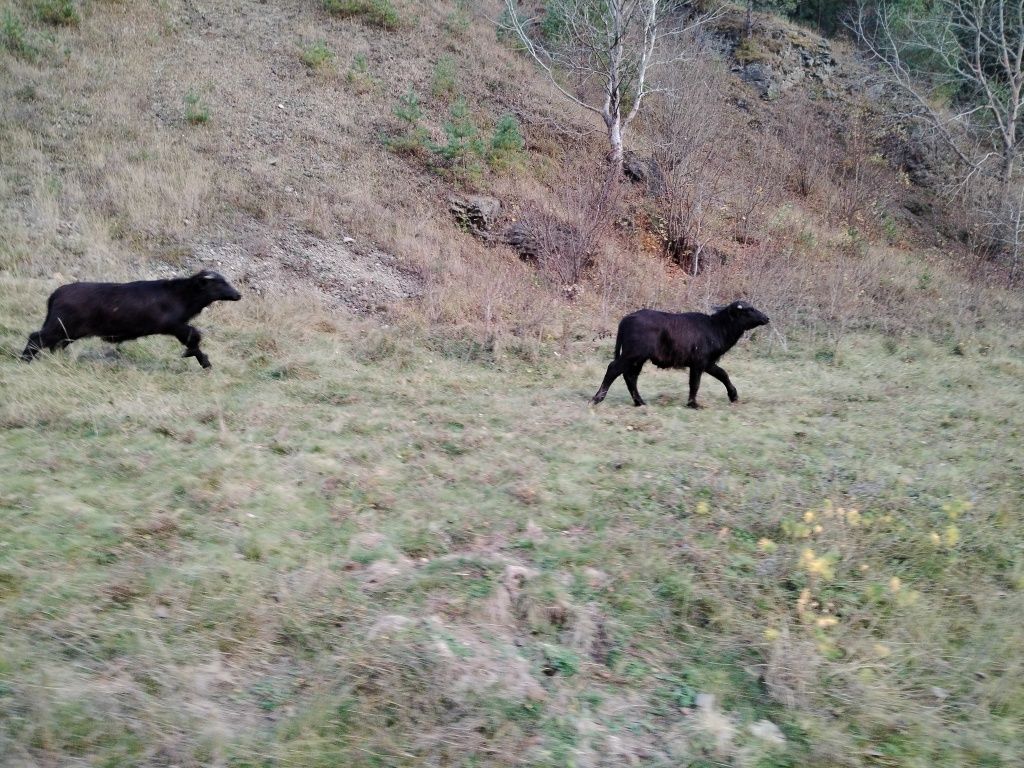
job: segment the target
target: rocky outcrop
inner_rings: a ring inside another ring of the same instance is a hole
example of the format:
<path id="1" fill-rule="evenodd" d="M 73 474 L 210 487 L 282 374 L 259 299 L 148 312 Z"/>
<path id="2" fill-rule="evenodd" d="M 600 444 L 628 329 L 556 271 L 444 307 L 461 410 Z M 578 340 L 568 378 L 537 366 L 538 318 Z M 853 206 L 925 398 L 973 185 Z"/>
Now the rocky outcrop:
<path id="1" fill-rule="evenodd" d="M 490 240 L 492 236 L 491 231 L 500 216 L 502 207 L 501 202 L 495 198 L 484 196 L 470 196 L 465 198 L 453 197 L 449 199 L 449 208 L 459 225 L 471 233 L 486 240 Z"/>
<path id="2" fill-rule="evenodd" d="M 820 86 L 824 97 L 835 97 L 832 81 L 837 65 L 828 40 L 781 28 L 762 31 L 764 36 L 738 40 L 733 45 L 733 54 L 736 60 L 733 70 L 756 90 L 763 99 L 772 100 L 779 98 L 782 94 L 800 84 L 809 81 Z"/>
<path id="3" fill-rule="evenodd" d="M 623 159 L 623 174 L 631 181 L 644 187 L 646 193 L 653 196 L 658 196 L 664 193 L 665 180 L 661 168 L 654 157 L 644 157 L 633 151 L 626 149 Z"/>

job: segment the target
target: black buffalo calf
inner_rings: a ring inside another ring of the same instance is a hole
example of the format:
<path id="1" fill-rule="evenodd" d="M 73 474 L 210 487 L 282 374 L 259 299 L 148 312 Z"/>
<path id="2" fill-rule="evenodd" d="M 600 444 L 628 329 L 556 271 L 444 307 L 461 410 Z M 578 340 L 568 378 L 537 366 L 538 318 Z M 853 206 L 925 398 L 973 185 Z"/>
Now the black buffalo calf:
<path id="1" fill-rule="evenodd" d="M 744 332 L 768 323 L 768 317 L 745 302 L 737 301 L 709 315 L 695 312 L 676 314 L 644 309 L 624 317 L 620 322 L 616 339 L 615 356 L 598 391 L 591 401 L 596 404 L 604 400 L 610 385 L 622 374 L 636 407 L 645 404 L 637 389 L 637 381 L 643 365 L 649 360 L 661 368 L 690 368 L 688 407 L 699 408 L 696 398 L 702 374 L 706 372 L 724 384 L 731 402 L 737 401 L 737 392 L 725 371 L 716 364 L 719 358 L 735 345 Z"/>
<path id="2" fill-rule="evenodd" d="M 173 335 L 186 347 L 182 357 L 195 357 L 203 368 L 211 367 L 210 361 L 200 349 L 201 333 L 188 322 L 216 300 L 237 301 L 242 295 L 217 272 L 205 270 L 186 278 L 118 283 L 72 283 L 57 288 L 48 299 L 47 314 L 41 330 L 30 334 L 21 358 L 28 363 L 44 348 L 54 351 L 82 338 L 97 336 L 110 343 L 118 343 L 150 335 Z"/>

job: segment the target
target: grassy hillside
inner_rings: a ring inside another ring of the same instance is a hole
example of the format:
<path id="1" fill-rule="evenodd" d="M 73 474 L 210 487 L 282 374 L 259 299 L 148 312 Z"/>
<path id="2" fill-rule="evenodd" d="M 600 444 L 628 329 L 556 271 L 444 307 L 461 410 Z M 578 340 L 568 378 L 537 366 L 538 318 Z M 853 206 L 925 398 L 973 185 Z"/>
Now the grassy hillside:
<path id="1" fill-rule="evenodd" d="M 814 83 L 765 102 L 705 50 L 681 77 L 678 103 L 653 101 L 629 143 L 647 157 L 683 138 L 710 149 L 709 267 L 695 276 L 666 248 L 664 199 L 626 187 L 578 285 L 568 285 L 499 244 L 486 246 L 451 219 L 448 197 L 481 191 L 503 199 L 505 223 L 531 216 L 558 228 L 585 220 L 603 151 L 598 125 L 569 107 L 492 28 L 499 3 L 288 0 L 269 3 L 0 1 L 0 766 L 200 766 L 1017 766 L 1024 751 L 1024 589 L 1022 427 L 1024 302 L 954 240 L 941 206 L 880 154 L 887 129 L 859 94 L 851 52 L 836 44 L 841 66 L 832 96 Z M 214 307 L 199 319 L 214 369 L 205 373 L 169 338 L 110 347 L 91 340 L 27 366 L 15 360 L 54 288 L 67 280 L 174 275 L 201 265 L 220 269 L 246 292 L 242 303 Z M 743 295 L 774 318 L 724 359 L 742 400 L 731 408 L 718 382 L 704 381 L 701 412 L 685 410 L 685 374 L 647 370 L 639 382 L 649 407 L 634 410 L 620 381 L 598 409 L 587 406 L 609 360 L 617 316 L 640 305 L 692 310 Z M 762 18 L 742 56 L 766 62 L 809 34 Z M 461 113 L 484 144 L 480 155 L 449 157 L 438 150 Z M 493 136 L 508 115 L 526 138 L 523 151 L 497 156 Z"/>
<path id="2" fill-rule="evenodd" d="M 853 334 L 836 350 L 795 343 L 786 351 L 756 335 L 727 359 L 743 403 L 731 408 L 716 381 L 705 384 L 703 412 L 685 410 L 683 376 L 650 371 L 640 381 L 651 407 L 634 410 L 620 384 L 596 410 L 586 404 L 602 373 L 611 344 L 582 341 L 492 353 L 320 316 L 296 305 L 253 300 L 215 310 L 208 321 L 212 374 L 179 359 L 173 341 L 141 341 L 114 358 L 98 343 L 31 365 L 1 364 L 0 448 L 1 746 L 5 765 L 748 765 L 1014 765 L 1021 754 L 1024 560 L 1020 519 L 1023 355 L 998 343 L 960 356 L 932 343 Z M 43 285 L 3 280 L 1 316 L 20 317 L 42 302 Z M 7 329 L 1 343 L 14 348 L 21 338 Z"/>

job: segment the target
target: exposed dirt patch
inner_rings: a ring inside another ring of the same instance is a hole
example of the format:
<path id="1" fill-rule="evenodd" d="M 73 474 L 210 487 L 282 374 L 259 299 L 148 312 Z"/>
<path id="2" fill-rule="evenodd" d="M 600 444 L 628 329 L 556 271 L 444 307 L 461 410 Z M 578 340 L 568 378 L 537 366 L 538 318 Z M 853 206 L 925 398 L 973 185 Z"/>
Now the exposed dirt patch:
<path id="1" fill-rule="evenodd" d="M 395 257 L 371 246 L 362 246 L 339 239 L 323 239 L 311 234 L 287 230 L 273 232 L 255 229 L 238 237 L 197 241 L 187 262 L 194 267 L 212 267 L 224 272 L 239 284 L 258 291 L 291 292 L 306 290 L 313 285 L 331 299 L 357 312 L 383 311 L 391 303 L 417 297 L 422 287 L 418 277 L 400 268 Z"/>

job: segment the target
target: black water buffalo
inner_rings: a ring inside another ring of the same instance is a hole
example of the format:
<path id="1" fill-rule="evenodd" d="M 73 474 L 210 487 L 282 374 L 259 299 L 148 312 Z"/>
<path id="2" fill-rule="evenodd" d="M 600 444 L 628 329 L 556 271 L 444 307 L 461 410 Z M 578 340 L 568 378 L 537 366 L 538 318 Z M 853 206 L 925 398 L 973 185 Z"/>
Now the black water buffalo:
<path id="1" fill-rule="evenodd" d="M 688 407 L 699 408 L 696 399 L 702 374 L 707 372 L 724 384 L 731 402 L 737 401 L 737 393 L 725 371 L 716 364 L 719 358 L 735 345 L 744 332 L 768 323 L 768 317 L 745 302 L 737 301 L 709 315 L 695 312 L 678 314 L 643 309 L 624 317 L 620 322 L 616 339 L 615 354 L 599 389 L 592 399 L 594 405 L 603 401 L 610 386 L 618 376 L 622 374 L 636 407 L 645 404 L 637 389 L 638 377 L 645 362 L 649 360 L 661 368 L 690 368 Z"/>
<path id="2" fill-rule="evenodd" d="M 211 367 L 208 357 L 200 350 L 201 333 L 188 322 L 212 303 L 219 300 L 238 301 L 242 295 L 218 272 L 205 270 L 186 278 L 118 283 L 72 283 L 59 287 L 49 296 L 46 318 L 40 331 L 31 333 L 21 359 L 29 363 L 43 347 L 52 352 L 82 338 L 97 336 L 110 343 L 117 343 L 155 334 L 175 336 L 186 348 L 183 357 L 195 357 L 203 368 Z"/>

